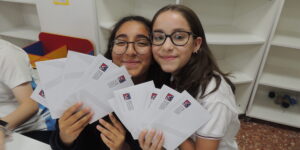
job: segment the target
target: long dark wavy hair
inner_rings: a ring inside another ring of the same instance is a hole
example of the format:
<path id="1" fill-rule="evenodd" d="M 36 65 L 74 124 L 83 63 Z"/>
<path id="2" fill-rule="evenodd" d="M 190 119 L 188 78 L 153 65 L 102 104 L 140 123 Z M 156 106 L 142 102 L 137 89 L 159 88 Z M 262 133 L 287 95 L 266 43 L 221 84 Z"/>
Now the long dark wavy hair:
<path id="1" fill-rule="evenodd" d="M 118 21 L 114 26 L 113 30 L 111 32 L 108 43 L 106 53 L 103 55 L 107 58 L 112 60 L 112 50 L 114 45 L 113 41 L 114 42 L 116 34 L 120 28 L 123 24 L 129 21 L 134 21 L 142 23 L 146 28 L 148 31 L 149 37 L 150 39 L 150 33 L 152 29 L 151 22 L 151 21 L 141 16 L 126 16 Z M 148 81 L 153 80 L 155 84 L 156 87 L 159 88 L 164 84 L 169 84 L 170 80 L 170 74 L 166 73 L 163 72 L 158 64 L 154 60 L 152 56 L 152 63 L 149 68 L 146 80 L 145 82 Z"/>
<path id="2" fill-rule="evenodd" d="M 197 53 L 193 53 L 190 59 L 186 65 L 180 70 L 181 71 L 174 76 L 175 85 L 176 89 L 180 92 L 186 89 L 195 99 L 199 92 L 199 88 L 201 89 L 201 93 L 200 98 L 203 98 L 208 95 L 214 92 L 219 88 L 221 81 L 221 76 L 223 76 L 226 82 L 230 85 L 233 92 L 235 91 L 235 87 L 233 83 L 227 78 L 228 74 L 223 73 L 217 65 L 216 61 L 212 54 L 210 49 L 208 46 L 205 35 L 204 30 L 200 21 L 195 12 L 191 9 L 185 6 L 181 5 L 167 5 L 159 10 L 154 16 L 152 20 L 152 25 L 154 24 L 158 16 L 162 13 L 168 11 L 175 11 L 180 13 L 187 21 L 189 25 L 192 32 L 197 36 L 202 38 L 202 43 L 200 48 Z M 206 89 L 212 78 L 216 78 L 216 86 L 213 90 L 206 94 L 205 93 Z"/>

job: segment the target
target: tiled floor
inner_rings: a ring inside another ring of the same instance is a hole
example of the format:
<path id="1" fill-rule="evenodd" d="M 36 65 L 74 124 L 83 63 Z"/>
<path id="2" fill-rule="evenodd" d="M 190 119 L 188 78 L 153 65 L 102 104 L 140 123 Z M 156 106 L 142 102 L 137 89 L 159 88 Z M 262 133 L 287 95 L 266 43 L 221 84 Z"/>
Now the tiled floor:
<path id="1" fill-rule="evenodd" d="M 243 117 L 242 116 L 240 120 L 241 122 L 241 128 L 238 134 L 237 139 L 237 140 L 240 150 L 300 150 L 300 129 L 296 128 L 289 127 L 272 123 L 264 121 L 253 119 L 248 120 Z"/>

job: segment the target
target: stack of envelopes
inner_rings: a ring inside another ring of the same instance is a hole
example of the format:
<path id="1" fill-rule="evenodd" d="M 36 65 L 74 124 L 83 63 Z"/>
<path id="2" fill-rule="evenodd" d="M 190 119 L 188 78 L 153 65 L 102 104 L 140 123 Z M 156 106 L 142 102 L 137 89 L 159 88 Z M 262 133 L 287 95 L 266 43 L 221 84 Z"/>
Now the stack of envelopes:
<path id="1" fill-rule="evenodd" d="M 151 81 L 136 85 L 133 84 L 132 80 L 125 67 L 119 67 L 113 64 L 112 61 L 107 59 L 101 55 L 95 56 L 88 55 L 75 52 L 69 51 L 66 58 L 38 62 L 36 63 L 40 81 L 37 87 L 31 97 L 36 101 L 49 108 L 51 115 L 54 119 L 61 117 L 64 111 L 77 102 L 83 102 L 84 106 L 90 107 L 94 113 L 93 117 L 90 122 L 91 123 L 105 116 L 111 112 L 115 112 L 118 117 L 126 128 L 130 131 L 134 139 L 137 139 L 140 132 L 144 129 L 154 129 L 162 132 L 165 138 L 164 147 L 167 149 L 174 149 L 190 136 L 210 119 L 210 115 L 188 92 L 184 91 L 180 93 L 165 85 L 160 89 L 155 88 L 153 81 Z"/>

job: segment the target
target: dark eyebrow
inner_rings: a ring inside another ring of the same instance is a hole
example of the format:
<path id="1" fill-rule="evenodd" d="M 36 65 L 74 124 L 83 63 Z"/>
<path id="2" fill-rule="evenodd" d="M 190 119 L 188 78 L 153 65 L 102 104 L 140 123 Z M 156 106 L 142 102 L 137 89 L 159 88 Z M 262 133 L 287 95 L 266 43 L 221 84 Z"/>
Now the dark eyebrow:
<path id="1" fill-rule="evenodd" d="M 179 31 L 183 31 L 188 32 L 188 31 L 182 28 L 177 28 L 173 30 L 172 33 L 175 32 Z M 164 31 L 160 29 L 155 29 L 157 30 L 153 30 L 153 32 L 161 32 L 166 33 Z"/>
<path id="2" fill-rule="evenodd" d="M 164 32 L 160 29 L 155 29 L 157 30 L 153 30 L 153 32 Z"/>
<path id="3" fill-rule="evenodd" d="M 120 34 L 116 36 L 115 39 L 120 38 L 126 38 L 128 36 L 125 34 Z"/>
<path id="4" fill-rule="evenodd" d="M 145 35 L 141 34 L 136 35 L 136 38 L 144 38 L 149 39 L 149 37 Z"/>
<path id="5" fill-rule="evenodd" d="M 172 31 L 174 32 L 179 31 L 183 31 L 187 32 L 188 31 L 182 28 L 178 28 Z"/>

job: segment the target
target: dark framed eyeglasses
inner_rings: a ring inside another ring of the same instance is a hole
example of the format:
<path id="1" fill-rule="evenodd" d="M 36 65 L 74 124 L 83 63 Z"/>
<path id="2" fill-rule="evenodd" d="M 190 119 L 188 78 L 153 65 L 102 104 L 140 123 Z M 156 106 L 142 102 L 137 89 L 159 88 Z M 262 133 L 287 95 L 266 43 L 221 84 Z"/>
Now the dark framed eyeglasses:
<path id="1" fill-rule="evenodd" d="M 131 42 L 119 39 L 115 39 L 113 42 L 114 46 L 112 51 L 116 54 L 118 55 L 122 55 L 123 54 L 127 51 L 129 44 L 133 44 L 134 49 L 138 54 L 142 55 L 148 53 L 150 51 L 151 43 L 149 39 L 147 38 L 142 38 L 135 41 Z"/>
<path id="2" fill-rule="evenodd" d="M 172 43 L 177 46 L 182 46 L 186 45 L 189 40 L 190 36 L 197 37 L 196 35 L 191 32 L 183 31 L 176 31 L 170 34 L 167 34 L 161 31 L 156 31 L 152 32 L 152 44 L 158 46 L 159 46 L 163 45 L 168 37 L 170 38 Z"/>

